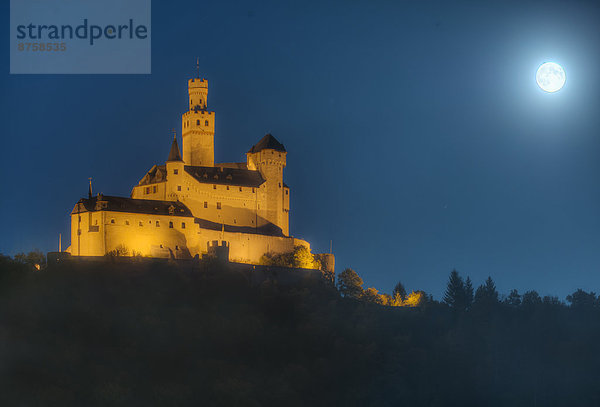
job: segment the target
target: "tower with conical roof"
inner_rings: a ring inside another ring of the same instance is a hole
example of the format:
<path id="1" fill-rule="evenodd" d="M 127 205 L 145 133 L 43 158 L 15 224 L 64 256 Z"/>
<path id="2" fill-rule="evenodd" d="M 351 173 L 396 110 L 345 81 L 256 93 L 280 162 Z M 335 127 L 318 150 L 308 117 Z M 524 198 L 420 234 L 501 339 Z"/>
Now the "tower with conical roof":
<path id="1" fill-rule="evenodd" d="M 179 200 L 179 193 L 180 191 L 184 173 L 184 162 L 182 159 L 177 141 L 176 133 L 174 131 L 174 136 L 169 154 L 165 165 L 167 182 L 166 185 L 166 197 L 169 198 Z"/>
<path id="2" fill-rule="evenodd" d="M 263 186 L 266 198 L 266 204 L 259 210 L 259 215 L 266 220 L 280 227 L 284 235 L 289 235 L 289 189 L 283 180 L 283 170 L 286 165 L 286 158 L 287 152 L 284 146 L 273 135 L 267 134 L 246 153 L 248 170 L 258 170 L 265 180 L 265 182 Z"/>

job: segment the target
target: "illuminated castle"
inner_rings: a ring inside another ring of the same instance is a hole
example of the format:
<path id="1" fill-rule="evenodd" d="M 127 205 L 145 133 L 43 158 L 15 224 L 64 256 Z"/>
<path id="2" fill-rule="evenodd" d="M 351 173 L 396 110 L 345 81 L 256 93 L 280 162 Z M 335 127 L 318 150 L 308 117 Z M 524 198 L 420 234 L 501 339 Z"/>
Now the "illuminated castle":
<path id="1" fill-rule="evenodd" d="M 98 195 L 92 197 L 91 190 L 87 199 L 81 199 L 75 206 L 71 214 L 71 245 L 68 251 L 74 256 L 100 256 L 120 250 L 127 255 L 137 254 L 152 257 L 191 258 L 204 255 L 215 241 L 227 241 L 231 261 L 257 264 L 264 253 L 289 253 L 297 246 L 303 246 L 310 250 L 310 246 L 306 241 L 289 236 L 290 189 L 283 180 L 287 152 L 283 145 L 269 133 L 247 151 L 245 163 L 214 163 L 214 137 L 215 113 L 207 109 L 208 80 L 195 78 L 188 81 L 189 110 L 182 115 L 182 156 L 175 136 L 165 164 L 153 166 L 132 189 L 131 198 Z"/>

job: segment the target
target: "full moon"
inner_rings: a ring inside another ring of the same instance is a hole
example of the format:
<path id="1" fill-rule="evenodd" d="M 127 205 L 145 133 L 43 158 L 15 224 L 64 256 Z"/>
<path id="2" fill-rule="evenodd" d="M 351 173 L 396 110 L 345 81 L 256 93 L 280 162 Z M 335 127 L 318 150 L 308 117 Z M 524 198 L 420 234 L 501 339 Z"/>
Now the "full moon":
<path id="1" fill-rule="evenodd" d="M 561 66 L 556 63 L 552 62 L 546 62 L 541 65 L 538 69 L 536 75 L 536 81 L 539 87 L 546 92 L 550 93 L 555 92 L 559 90 L 564 86 L 566 79 L 565 72 Z"/>

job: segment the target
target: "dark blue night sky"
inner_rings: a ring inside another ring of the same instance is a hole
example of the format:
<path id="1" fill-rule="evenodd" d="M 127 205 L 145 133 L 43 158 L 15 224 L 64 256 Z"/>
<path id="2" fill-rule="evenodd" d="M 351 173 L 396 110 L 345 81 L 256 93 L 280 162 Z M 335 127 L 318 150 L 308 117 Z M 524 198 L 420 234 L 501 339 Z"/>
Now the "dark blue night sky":
<path id="1" fill-rule="evenodd" d="M 311 242 L 315 251 L 328 251 L 332 239 L 337 270 L 354 267 L 369 285 L 388 293 L 399 279 L 411 290 L 422 289 L 439 298 L 453 267 L 479 284 L 490 274 L 501 292 L 532 289 L 562 297 L 578 288 L 600 291 L 600 7 L 589 1 L 538 2 L 362 1 L 285 3 L 281 2 L 171 2 L 154 0 L 152 12 L 152 75 L 9 75 L 8 41 L 1 41 L 2 66 L 0 110 L 3 139 L 1 166 L 0 251 L 9 255 L 33 249 L 56 250 L 59 232 L 69 240 L 69 214 L 76 201 L 87 193 L 87 178 L 93 176 L 95 192 L 125 196 L 153 164 L 164 162 L 170 149 L 172 127 L 180 129 L 180 115 L 187 109 L 186 87 L 199 55 L 202 76 L 209 78 L 209 109 L 216 111 L 216 161 L 244 161 L 247 149 L 269 131 L 289 150 L 285 178 L 292 191 L 291 232 Z M 535 69 L 546 60 L 560 63 L 568 73 L 566 87 L 554 94 L 543 93 L 535 83 Z M 8 32 L 8 1 L 0 6 Z"/>

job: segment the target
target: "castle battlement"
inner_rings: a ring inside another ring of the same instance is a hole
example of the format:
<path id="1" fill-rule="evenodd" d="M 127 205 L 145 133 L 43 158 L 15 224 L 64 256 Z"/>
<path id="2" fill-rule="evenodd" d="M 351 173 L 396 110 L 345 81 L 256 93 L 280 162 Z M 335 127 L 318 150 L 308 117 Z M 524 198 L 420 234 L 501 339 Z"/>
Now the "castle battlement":
<path id="1" fill-rule="evenodd" d="M 206 110 L 200 110 L 197 112 L 193 110 L 189 110 L 191 111 L 184 112 L 182 116 L 185 117 L 201 114 L 201 115 L 214 116 L 214 112 Z"/>
<path id="2" fill-rule="evenodd" d="M 208 86 L 208 80 L 203 78 L 193 78 L 188 80 L 188 87 L 198 87 L 207 88 Z"/>

